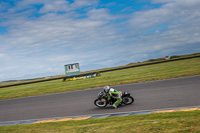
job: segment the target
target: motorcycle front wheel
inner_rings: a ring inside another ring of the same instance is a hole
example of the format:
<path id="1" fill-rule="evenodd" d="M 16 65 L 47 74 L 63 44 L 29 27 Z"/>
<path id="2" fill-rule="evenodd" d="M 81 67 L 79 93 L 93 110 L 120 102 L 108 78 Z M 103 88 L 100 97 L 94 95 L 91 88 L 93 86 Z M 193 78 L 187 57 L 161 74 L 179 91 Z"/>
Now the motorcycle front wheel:
<path id="1" fill-rule="evenodd" d="M 123 98 L 122 101 L 125 105 L 128 105 L 133 103 L 134 102 L 134 98 L 131 96 L 127 96 Z"/>
<path id="2" fill-rule="evenodd" d="M 96 106 L 101 108 L 106 106 L 107 104 L 107 102 L 105 101 L 99 100 L 101 99 L 96 99 L 94 102 L 94 103 Z"/>

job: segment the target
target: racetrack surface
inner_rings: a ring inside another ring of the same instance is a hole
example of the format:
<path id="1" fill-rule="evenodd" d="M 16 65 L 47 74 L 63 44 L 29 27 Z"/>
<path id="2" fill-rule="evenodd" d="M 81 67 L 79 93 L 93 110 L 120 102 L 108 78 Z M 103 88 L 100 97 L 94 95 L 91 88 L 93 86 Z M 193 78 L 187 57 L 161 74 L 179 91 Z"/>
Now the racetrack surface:
<path id="1" fill-rule="evenodd" d="M 135 101 L 132 105 L 124 106 L 114 109 L 110 106 L 103 108 L 99 108 L 95 106 L 93 102 L 97 97 L 98 92 L 102 91 L 103 88 L 90 89 L 78 91 L 68 92 L 46 95 L 28 97 L 22 98 L 3 100 L 0 101 L 0 122 L 35 119 L 56 117 L 77 116 L 84 115 L 101 114 L 119 112 L 137 111 L 144 110 L 158 109 L 169 108 L 183 107 L 192 106 L 200 106 L 200 76 L 193 76 L 191 77 L 187 77 L 155 81 L 140 83 L 130 84 L 124 85 L 114 86 L 114 88 L 120 91 L 126 91 L 130 92 L 135 99 Z"/>

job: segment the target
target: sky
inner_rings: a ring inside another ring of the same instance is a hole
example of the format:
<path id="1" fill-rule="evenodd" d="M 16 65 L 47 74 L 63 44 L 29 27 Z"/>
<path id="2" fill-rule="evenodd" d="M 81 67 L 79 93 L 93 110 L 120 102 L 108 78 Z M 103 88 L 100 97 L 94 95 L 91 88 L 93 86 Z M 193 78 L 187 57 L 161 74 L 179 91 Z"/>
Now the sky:
<path id="1" fill-rule="evenodd" d="M 79 63 L 81 71 L 86 71 L 125 65 L 134 62 L 140 62 L 145 60 L 158 58 L 167 56 L 188 54 L 200 52 L 200 0 L 0 0 L 0 81 L 27 79 L 49 76 L 61 75 L 65 74 L 64 65 L 74 63 Z"/>

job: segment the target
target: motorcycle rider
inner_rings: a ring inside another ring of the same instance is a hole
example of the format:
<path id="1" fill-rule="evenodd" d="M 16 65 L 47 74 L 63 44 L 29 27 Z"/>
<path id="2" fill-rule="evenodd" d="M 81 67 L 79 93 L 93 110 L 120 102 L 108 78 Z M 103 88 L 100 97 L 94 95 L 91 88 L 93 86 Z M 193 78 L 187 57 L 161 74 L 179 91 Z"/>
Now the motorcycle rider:
<path id="1" fill-rule="evenodd" d="M 118 105 L 119 105 L 122 100 L 121 95 L 120 96 L 121 92 L 116 90 L 112 88 L 109 87 L 111 86 L 105 86 L 104 89 L 104 93 L 108 94 L 108 100 L 112 99 L 111 98 L 111 97 L 115 99 L 117 99 L 117 100 L 113 105 L 114 108 L 116 109 Z"/>

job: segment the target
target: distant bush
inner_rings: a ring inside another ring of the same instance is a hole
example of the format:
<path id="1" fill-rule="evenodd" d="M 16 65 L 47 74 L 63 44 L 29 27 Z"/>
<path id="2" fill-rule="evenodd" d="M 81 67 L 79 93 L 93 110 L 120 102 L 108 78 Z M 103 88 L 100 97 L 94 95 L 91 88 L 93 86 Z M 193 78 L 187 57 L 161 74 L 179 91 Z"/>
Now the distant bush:
<path id="1" fill-rule="evenodd" d="M 156 58 L 158 59 L 150 59 L 146 61 L 149 62 L 158 61 L 162 59 L 160 58 Z"/>
<path id="2" fill-rule="evenodd" d="M 175 56 L 170 56 L 171 59 L 179 58 L 181 56 L 173 55 Z"/>

